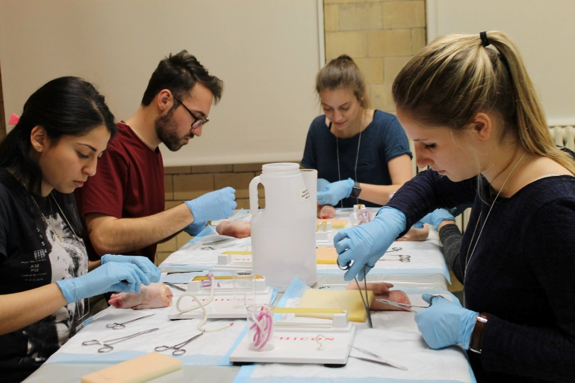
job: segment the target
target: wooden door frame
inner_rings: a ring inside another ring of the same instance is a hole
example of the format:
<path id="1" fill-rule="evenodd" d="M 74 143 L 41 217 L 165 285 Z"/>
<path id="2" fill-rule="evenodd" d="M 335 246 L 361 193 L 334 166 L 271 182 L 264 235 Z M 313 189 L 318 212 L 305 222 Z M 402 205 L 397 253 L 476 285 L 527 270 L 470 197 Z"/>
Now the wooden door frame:
<path id="1" fill-rule="evenodd" d="M 4 109 L 3 88 L 2 83 L 1 64 L 0 66 L 0 140 L 4 138 L 7 132 L 6 129 L 5 113 Z"/>

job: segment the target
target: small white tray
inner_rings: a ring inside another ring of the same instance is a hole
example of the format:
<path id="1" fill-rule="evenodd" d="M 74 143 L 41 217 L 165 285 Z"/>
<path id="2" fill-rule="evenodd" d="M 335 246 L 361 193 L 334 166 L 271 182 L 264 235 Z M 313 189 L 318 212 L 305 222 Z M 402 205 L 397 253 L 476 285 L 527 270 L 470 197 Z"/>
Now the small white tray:
<path id="1" fill-rule="evenodd" d="M 249 336 L 245 335 L 229 357 L 231 362 L 244 363 L 252 362 L 265 363 L 284 363 L 346 365 L 355 337 L 356 326 L 348 321 L 346 326 L 341 328 L 332 328 L 312 327 L 308 328 L 296 326 L 274 326 L 274 348 L 268 351 L 256 351 L 251 349 Z"/>
<path id="2" fill-rule="evenodd" d="M 246 306 L 253 304 L 259 304 L 270 303 L 273 295 L 273 289 L 267 286 L 265 278 L 261 277 L 257 278 L 254 282 L 254 289 L 245 293 L 234 293 L 232 278 L 225 278 L 215 277 L 214 295 L 212 302 L 205 307 L 208 319 L 227 318 L 247 318 Z M 190 280 L 186 293 L 192 294 L 203 303 L 208 302 L 210 295 L 210 287 L 201 287 L 201 281 L 197 280 Z M 203 318 L 204 314 L 201 308 L 181 313 L 178 309 L 176 300 L 173 305 L 172 309 L 167 318 L 174 320 Z M 180 308 L 184 311 L 198 305 L 195 299 L 190 296 L 185 296 L 180 303 Z"/>

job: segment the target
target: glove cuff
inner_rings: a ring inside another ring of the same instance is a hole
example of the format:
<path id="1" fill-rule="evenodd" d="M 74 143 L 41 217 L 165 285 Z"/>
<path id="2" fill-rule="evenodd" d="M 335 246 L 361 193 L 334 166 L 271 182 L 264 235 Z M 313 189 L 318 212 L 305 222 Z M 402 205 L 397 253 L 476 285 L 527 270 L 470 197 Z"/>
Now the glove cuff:
<path id="1" fill-rule="evenodd" d="M 353 179 L 349 178 L 346 180 L 348 184 L 348 188 L 346 198 L 349 198 L 353 190 L 354 184 L 355 184 Z"/>
<path id="2" fill-rule="evenodd" d="M 395 208 L 384 206 L 378 212 L 374 220 L 378 222 L 382 225 L 388 230 L 394 231 L 396 238 L 401 232 L 405 231 L 406 225 L 406 218 L 403 212 Z"/>
<path id="3" fill-rule="evenodd" d="M 194 221 L 183 229 L 185 232 L 192 236 L 195 236 L 201 232 L 206 226 L 207 225 L 207 221 Z"/>
<path id="4" fill-rule="evenodd" d="M 465 350 L 469 350 L 472 335 L 474 332 L 475 327 L 479 322 L 475 321 L 479 314 L 477 312 L 466 309 L 463 309 L 466 311 L 465 316 L 462 320 L 460 330 L 461 330 L 460 337 L 460 343 Z M 482 330 L 480 335 L 484 334 Z"/>
<path id="5" fill-rule="evenodd" d="M 420 221 L 419 221 L 415 223 L 412 227 L 419 229 L 425 228 L 424 227 L 424 222 Z"/>
<path id="6" fill-rule="evenodd" d="M 194 218 L 194 222 L 198 221 L 199 222 L 203 221 L 202 220 L 201 215 L 201 208 L 198 207 L 195 200 L 188 200 L 190 201 L 185 201 L 186 206 L 187 205 L 191 212 Z"/>
<path id="7" fill-rule="evenodd" d="M 433 221 L 434 228 L 438 233 L 439 231 L 439 225 L 445 220 L 455 220 L 455 219 L 447 210 L 441 209 L 444 211 L 438 211 L 442 213 L 443 214 L 438 214 L 438 217 Z M 433 218 L 433 213 L 432 216 Z"/>
<path id="8" fill-rule="evenodd" d="M 64 280 L 60 280 L 56 281 L 56 282 L 68 304 L 76 301 L 77 300 L 75 296 L 76 290 L 74 281 L 71 279 L 62 279 Z"/>

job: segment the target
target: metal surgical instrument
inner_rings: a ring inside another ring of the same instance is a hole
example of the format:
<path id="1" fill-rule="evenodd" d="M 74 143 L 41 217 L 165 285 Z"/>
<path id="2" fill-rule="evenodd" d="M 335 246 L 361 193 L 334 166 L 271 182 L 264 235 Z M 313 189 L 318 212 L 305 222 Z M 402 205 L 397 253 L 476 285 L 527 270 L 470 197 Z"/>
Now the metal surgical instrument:
<path id="1" fill-rule="evenodd" d="M 402 249 L 402 247 L 393 247 L 389 248 L 386 252 L 387 253 L 401 251 Z"/>
<path id="2" fill-rule="evenodd" d="M 373 327 L 371 315 L 369 302 L 369 298 L 367 286 L 366 276 L 367 272 L 365 265 L 362 269 L 364 273 L 364 284 L 365 298 L 356 275 L 354 279 L 358 288 L 359 293 L 367 315 L 368 324 L 371 329 Z M 354 262 L 351 259 L 345 266 L 341 266 L 337 262 L 338 267 L 342 270 L 348 270 Z"/>
<path id="3" fill-rule="evenodd" d="M 225 238 L 221 239 L 217 239 L 209 242 L 205 242 L 201 244 L 201 249 L 204 250 L 216 250 L 216 248 L 220 247 L 221 244 L 231 241 L 232 241 L 236 238 Z"/>
<path id="4" fill-rule="evenodd" d="M 108 324 L 107 323 L 106 328 L 111 328 L 115 330 L 122 329 L 126 328 L 125 324 L 129 323 L 142 319 L 155 315 L 156 314 L 151 314 L 147 315 L 140 317 L 121 323 L 114 323 Z"/>
<path id="5" fill-rule="evenodd" d="M 166 351 L 172 349 L 173 349 L 172 355 L 176 356 L 180 356 L 186 354 L 186 350 L 182 348 L 192 341 L 197 338 L 204 334 L 205 330 L 204 330 L 197 334 L 187 340 L 173 346 L 165 346 L 167 345 L 159 346 L 155 347 L 154 351 L 161 352 Z"/>
<path id="6" fill-rule="evenodd" d="M 106 341 L 101 342 L 95 339 L 82 342 L 82 345 L 86 346 L 93 345 L 101 345 L 102 347 L 98 349 L 98 353 L 107 353 L 113 351 L 113 347 L 110 345 L 114 344 L 119 343 L 123 341 L 131 339 L 144 334 L 159 330 L 159 328 L 153 328 L 123 337 Z"/>
<path id="7" fill-rule="evenodd" d="M 406 371 L 408 370 L 407 368 L 398 364 L 391 362 L 372 352 L 368 350 L 363 349 L 350 345 L 351 348 L 370 356 L 371 358 L 367 358 L 356 356 L 350 355 L 350 357 L 355 357 L 353 358 L 369 361 L 376 362 L 389 365 L 396 368 Z M 371 359 L 374 358 L 376 359 Z"/>
<path id="8" fill-rule="evenodd" d="M 165 284 L 173 288 L 177 289 L 181 291 L 187 291 L 186 289 L 175 284 L 168 282 L 162 282 Z"/>
<path id="9" fill-rule="evenodd" d="M 388 256 L 397 256 L 400 258 L 398 259 L 391 259 L 381 258 L 376 262 L 387 261 L 399 261 L 405 263 L 411 262 L 410 261 L 411 256 L 410 255 L 402 254 L 391 254 Z"/>
<path id="10" fill-rule="evenodd" d="M 382 303 L 401 308 L 412 312 L 417 312 L 411 308 L 426 308 L 430 306 L 430 305 L 426 306 L 420 305 L 415 305 L 393 301 L 386 299 L 381 298 L 377 298 L 376 301 Z"/>

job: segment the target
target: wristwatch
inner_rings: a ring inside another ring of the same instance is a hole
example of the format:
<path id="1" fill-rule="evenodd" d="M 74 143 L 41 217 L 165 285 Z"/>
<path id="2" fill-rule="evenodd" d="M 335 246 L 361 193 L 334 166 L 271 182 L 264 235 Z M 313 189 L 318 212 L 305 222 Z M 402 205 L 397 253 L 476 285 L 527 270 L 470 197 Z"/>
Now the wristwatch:
<path id="1" fill-rule="evenodd" d="M 358 198 L 361 192 L 361 188 L 359 183 L 355 181 L 354 180 L 354 184 L 351 192 L 350 197 L 354 198 Z"/>
<path id="2" fill-rule="evenodd" d="M 481 313 L 476 316 L 476 324 L 471 336 L 469 348 L 470 351 L 480 354 L 482 353 L 482 343 L 483 333 L 489 317 L 491 315 L 486 313 Z"/>

